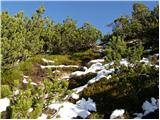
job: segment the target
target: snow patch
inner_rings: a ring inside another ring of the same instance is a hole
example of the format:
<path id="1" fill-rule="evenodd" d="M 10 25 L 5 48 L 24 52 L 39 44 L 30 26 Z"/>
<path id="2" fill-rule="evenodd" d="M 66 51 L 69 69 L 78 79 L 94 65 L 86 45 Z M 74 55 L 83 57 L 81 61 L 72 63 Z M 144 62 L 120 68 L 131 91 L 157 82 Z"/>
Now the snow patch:
<path id="1" fill-rule="evenodd" d="M 110 117 L 110 119 L 115 119 L 115 118 L 123 116 L 123 115 L 125 112 L 125 110 L 123 109 L 117 109 L 113 111 Z"/>
<path id="2" fill-rule="evenodd" d="M 92 99 L 89 98 L 87 101 L 83 98 L 80 100 L 75 104 L 68 102 L 61 103 L 57 104 L 59 103 L 54 103 L 48 106 L 51 109 L 56 109 L 57 111 L 56 117 L 55 115 L 54 118 L 56 118 L 57 114 L 58 116 L 59 114 L 60 118 L 65 118 L 69 119 L 74 118 L 78 116 L 79 116 L 83 118 L 88 118 L 86 117 L 91 114 L 90 113 L 89 111 L 96 111 L 96 106 Z"/>
<path id="3" fill-rule="evenodd" d="M 104 62 L 104 59 L 94 59 L 96 60 L 92 60 L 88 63 L 94 63 L 101 62 L 99 63 Z"/>
<path id="4" fill-rule="evenodd" d="M 88 98 L 88 101 L 86 101 L 83 97 L 82 99 L 76 102 L 76 104 L 80 107 L 78 108 L 84 109 L 90 111 L 96 111 L 96 105 L 93 101 L 92 99 Z"/>
<path id="5" fill-rule="evenodd" d="M 17 90 L 13 92 L 13 96 L 14 94 L 15 96 L 19 94 L 19 90 Z"/>
<path id="6" fill-rule="evenodd" d="M 41 69 L 48 68 L 71 68 L 69 67 L 74 68 L 78 68 L 80 66 L 74 65 L 48 65 L 46 66 L 40 65 Z"/>
<path id="7" fill-rule="evenodd" d="M 150 63 L 149 62 L 149 59 L 148 58 L 144 58 L 143 56 L 142 60 L 139 61 L 142 62 L 146 64 Z"/>
<path id="8" fill-rule="evenodd" d="M 85 84 L 85 85 L 72 89 L 76 92 L 74 93 L 78 93 L 84 90 L 88 85 L 89 84 Z"/>
<path id="9" fill-rule="evenodd" d="M 29 108 L 28 111 L 29 113 L 33 111 L 33 108 Z"/>
<path id="10" fill-rule="evenodd" d="M 142 107 L 143 111 L 143 113 L 134 113 L 134 115 L 138 116 L 136 117 L 135 118 L 139 117 L 137 118 L 143 118 L 141 117 L 145 116 L 150 113 L 155 111 L 155 110 L 159 109 L 159 99 L 156 99 L 152 97 L 151 100 L 151 102 L 147 101 L 147 100 L 143 103 Z"/>
<path id="11" fill-rule="evenodd" d="M 46 63 L 54 63 L 55 61 L 44 59 L 46 58 L 42 58 L 42 61 Z"/>
<path id="12" fill-rule="evenodd" d="M 22 82 L 25 84 L 28 84 L 28 82 L 25 76 Z M 33 82 L 32 82 L 29 84 L 37 86 L 37 83 Z"/>
<path id="13" fill-rule="evenodd" d="M 73 99 L 79 99 L 79 95 L 75 93 L 72 93 L 71 96 Z"/>
<path id="14" fill-rule="evenodd" d="M 9 99 L 5 97 L 6 98 L 0 99 L 0 112 L 6 111 L 6 109 L 10 104 L 10 100 Z"/>
<path id="15" fill-rule="evenodd" d="M 123 65 L 128 66 L 129 64 L 130 63 L 126 60 L 128 59 L 121 59 L 120 64 Z"/>

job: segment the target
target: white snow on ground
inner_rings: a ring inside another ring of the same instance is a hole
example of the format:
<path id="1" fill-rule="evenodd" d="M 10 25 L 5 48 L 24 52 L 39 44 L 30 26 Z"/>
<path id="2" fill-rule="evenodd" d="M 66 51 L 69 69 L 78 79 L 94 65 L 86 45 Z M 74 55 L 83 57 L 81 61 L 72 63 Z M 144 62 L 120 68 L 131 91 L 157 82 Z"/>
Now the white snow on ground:
<path id="1" fill-rule="evenodd" d="M 0 112 L 6 111 L 6 109 L 10 104 L 10 100 L 7 98 L 2 98 L 4 99 L 0 99 Z"/>
<path id="2" fill-rule="evenodd" d="M 157 54 L 153 54 L 156 55 L 158 57 L 159 57 L 159 53 L 155 53 Z"/>
<path id="3" fill-rule="evenodd" d="M 56 70 L 51 73 L 60 73 L 60 71 L 58 70 Z"/>
<path id="4" fill-rule="evenodd" d="M 24 77 L 24 78 L 22 82 L 25 84 L 29 83 L 28 82 L 25 76 Z M 38 83 L 32 82 L 31 83 L 31 84 L 36 86 L 37 84 Z"/>
<path id="5" fill-rule="evenodd" d="M 96 60 L 92 60 L 88 63 L 95 63 L 100 62 L 104 62 L 104 59 L 94 59 Z"/>
<path id="6" fill-rule="evenodd" d="M 79 101 L 75 104 L 68 102 L 61 103 L 57 104 L 59 103 L 54 103 L 48 106 L 50 109 L 54 109 L 57 110 L 57 114 L 55 114 L 60 116 L 60 118 L 65 118 L 69 119 L 79 116 L 83 118 L 86 118 L 89 114 L 90 116 L 90 112 L 88 111 L 96 111 L 96 106 L 92 99 L 90 99 L 90 98 L 86 101 L 83 97 L 82 100 Z M 56 116 L 53 117 L 56 118 Z"/>
<path id="7" fill-rule="evenodd" d="M 112 69 L 109 69 L 109 70 L 104 69 L 100 71 L 97 73 L 97 76 L 87 82 L 90 84 L 96 83 L 94 82 L 101 80 L 99 79 L 103 78 L 112 73 L 116 70 Z"/>
<path id="8" fill-rule="evenodd" d="M 104 65 L 105 68 L 109 68 L 110 66 L 114 65 L 114 62 L 111 62 Z"/>
<path id="9" fill-rule="evenodd" d="M 123 115 L 125 112 L 125 110 L 123 109 L 117 109 L 113 111 L 110 117 L 110 119 L 115 119 L 115 118 L 123 116 Z"/>
<path id="10" fill-rule="evenodd" d="M 129 65 L 129 61 L 128 63 L 127 59 L 122 59 L 120 62 L 121 66 L 122 65 L 128 66 Z"/>
<path id="11" fill-rule="evenodd" d="M 75 93 L 72 93 L 71 96 L 73 99 L 79 99 L 79 95 Z"/>
<path id="12" fill-rule="evenodd" d="M 33 111 L 33 108 L 29 108 L 28 111 L 29 113 Z"/>
<path id="13" fill-rule="evenodd" d="M 154 110 L 159 109 L 159 99 L 156 99 L 152 97 L 151 100 L 151 102 L 147 101 L 147 100 L 143 103 L 142 107 L 143 111 L 143 113 L 134 113 L 134 115 L 138 116 L 134 118 L 136 119 L 139 118 L 143 118 L 141 117 L 145 116 L 150 113 L 156 111 Z"/>
<path id="14" fill-rule="evenodd" d="M 147 64 L 149 63 L 149 59 L 148 58 L 144 58 L 143 56 L 142 60 L 139 61 L 142 62 L 143 62 Z"/>
<path id="15" fill-rule="evenodd" d="M 44 59 L 46 58 L 42 58 L 42 61 L 46 63 L 54 63 L 55 61 Z"/>
<path id="16" fill-rule="evenodd" d="M 36 119 L 43 119 L 41 120 L 47 119 L 47 115 L 43 113 L 42 114 L 42 115 Z"/>
<path id="17" fill-rule="evenodd" d="M 76 104 L 80 107 L 78 108 L 84 109 L 90 111 L 96 111 L 96 105 L 93 101 L 92 99 L 88 98 L 88 101 L 86 101 L 83 97 L 82 99 L 76 102 Z"/>
<path id="18" fill-rule="evenodd" d="M 70 67 L 74 68 L 78 68 L 80 66 L 74 65 L 49 65 L 45 66 L 41 65 L 40 66 L 42 69 L 47 68 L 70 68 Z"/>
<path id="19" fill-rule="evenodd" d="M 110 75 L 105 78 L 109 79 L 113 77 L 112 76 Z"/>
<path id="20" fill-rule="evenodd" d="M 19 90 L 17 90 L 13 92 L 13 96 L 14 94 L 15 96 L 19 94 Z"/>
<path id="21" fill-rule="evenodd" d="M 107 77 L 105 78 L 110 79 L 111 77 L 111 75 L 108 75 L 114 72 L 116 70 L 112 68 L 108 70 L 106 70 L 106 67 L 108 67 L 114 64 L 114 62 L 109 63 L 104 65 L 101 63 L 97 62 L 97 63 L 92 64 L 89 68 L 84 71 L 76 71 L 72 73 L 71 72 L 71 76 L 79 76 L 84 75 L 91 72 L 94 73 L 98 72 L 97 73 L 97 76 L 88 81 L 88 83 L 84 85 L 74 89 L 72 89 L 76 92 L 74 93 L 78 93 L 84 90 L 84 88 L 85 88 L 89 85 L 87 84 L 92 84 L 96 82 L 97 81 L 98 81 L 102 78 Z"/>
<path id="22" fill-rule="evenodd" d="M 84 90 L 88 85 L 88 84 L 92 84 L 96 82 L 97 81 L 98 81 L 102 78 L 106 77 L 107 79 L 111 78 L 111 75 L 110 75 L 109 74 L 113 73 L 114 71 L 114 69 L 108 69 L 110 70 L 103 69 L 97 73 L 97 76 L 88 81 L 88 83 L 84 85 L 73 89 L 75 92 L 76 93 L 78 93 Z M 107 76 L 108 74 L 109 75 L 109 76 Z"/>
<path id="23" fill-rule="evenodd" d="M 85 84 L 85 85 L 72 89 L 76 92 L 74 93 L 78 93 L 84 90 L 88 85 L 89 84 Z"/>
<path id="24" fill-rule="evenodd" d="M 98 70 L 104 69 L 104 65 L 103 67 L 102 63 L 96 63 L 92 65 L 87 69 L 85 66 L 85 71 L 76 71 L 72 73 L 71 72 L 71 76 L 79 76 L 84 75 L 91 72 L 92 73 L 94 73 Z"/>

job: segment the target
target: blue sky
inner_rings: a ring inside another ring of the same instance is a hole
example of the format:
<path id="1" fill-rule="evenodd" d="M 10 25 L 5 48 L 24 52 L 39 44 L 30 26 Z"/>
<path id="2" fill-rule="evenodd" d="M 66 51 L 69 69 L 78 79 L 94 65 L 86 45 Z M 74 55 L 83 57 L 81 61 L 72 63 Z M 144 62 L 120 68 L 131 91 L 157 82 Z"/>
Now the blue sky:
<path id="1" fill-rule="evenodd" d="M 75 2 L 77 1 L 72 2 L 52 1 L 27 1 L 15 2 L 3 1 L 1 7 L 2 7 L 2 11 L 4 10 L 8 10 L 11 15 L 15 15 L 19 10 L 23 10 L 26 16 L 31 16 L 34 11 L 41 5 L 44 5 L 46 9 L 45 15 L 48 16 L 56 22 L 62 22 L 68 16 L 72 17 L 73 19 L 77 21 L 77 23 L 78 27 L 82 25 L 85 22 L 91 22 L 92 24 L 103 32 L 103 34 L 105 34 L 109 32 L 111 32 L 112 28 L 105 26 L 110 23 L 115 19 L 122 15 L 131 15 L 132 9 L 133 1 L 95 1 L 89 2 L 83 1 Z M 158 4 L 158 2 L 156 1 L 141 1 L 141 3 L 143 3 L 149 7 L 151 9 L 153 9 L 154 6 Z"/>

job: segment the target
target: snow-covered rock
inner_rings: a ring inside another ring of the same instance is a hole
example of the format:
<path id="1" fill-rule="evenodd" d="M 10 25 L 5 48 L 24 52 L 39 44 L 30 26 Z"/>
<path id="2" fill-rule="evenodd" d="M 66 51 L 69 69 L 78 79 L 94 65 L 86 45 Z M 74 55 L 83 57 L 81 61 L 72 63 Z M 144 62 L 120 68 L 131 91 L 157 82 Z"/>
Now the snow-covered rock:
<path id="1" fill-rule="evenodd" d="M 6 111 L 6 109 L 10 104 L 10 100 L 9 99 L 5 97 L 6 98 L 0 99 L 0 112 Z"/>
<path id="2" fill-rule="evenodd" d="M 123 109 L 117 109 L 113 111 L 110 117 L 110 119 L 114 119 L 118 117 L 122 117 L 125 112 L 125 110 Z"/>

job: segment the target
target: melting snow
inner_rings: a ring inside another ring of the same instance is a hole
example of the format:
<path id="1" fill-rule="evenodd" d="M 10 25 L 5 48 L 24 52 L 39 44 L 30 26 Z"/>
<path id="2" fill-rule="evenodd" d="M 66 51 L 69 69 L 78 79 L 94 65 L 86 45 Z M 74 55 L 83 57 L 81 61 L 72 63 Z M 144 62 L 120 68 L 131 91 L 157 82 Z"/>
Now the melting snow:
<path id="1" fill-rule="evenodd" d="M 85 85 L 72 89 L 76 92 L 74 93 L 78 93 L 84 90 L 88 85 L 89 84 L 85 84 Z"/>
<path id="2" fill-rule="evenodd" d="M 25 84 L 29 83 L 28 82 L 25 76 L 24 77 L 24 78 L 22 82 Z M 36 86 L 37 84 L 35 82 L 31 82 L 31 84 Z"/>
<path id="3" fill-rule="evenodd" d="M 71 96 L 73 99 L 79 99 L 79 95 L 75 93 L 72 93 Z"/>
<path id="4" fill-rule="evenodd" d="M 127 60 L 128 59 L 122 59 L 120 62 L 121 66 L 122 65 L 128 66 L 129 64 Z"/>
<path id="5" fill-rule="evenodd" d="M 91 72 L 91 73 L 95 73 L 97 70 L 101 70 L 104 69 L 104 65 L 103 67 L 102 63 L 96 63 L 92 65 L 91 66 L 89 69 L 85 68 L 87 70 L 83 71 L 76 71 L 71 74 L 71 76 L 79 76 L 84 75 Z"/>
<path id="6" fill-rule="evenodd" d="M 96 111 L 96 105 L 93 101 L 92 99 L 88 98 L 88 101 L 86 101 L 83 97 L 82 99 L 76 102 L 76 104 L 80 107 L 78 108 L 84 109 L 90 111 Z"/>
<path id="7" fill-rule="evenodd" d="M 54 63 L 55 61 L 44 59 L 46 58 L 42 58 L 42 61 L 46 63 Z"/>
<path id="8" fill-rule="evenodd" d="M 58 111 L 57 114 L 58 116 L 59 114 L 60 118 L 67 118 L 69 119 L 79 116 L 83 118 L 86 118 L 89 114 L 90 116 L 90 112 L 88 111 L 96 111 L 96 106 L 92 99 L 89 98 L 87 102 L 83 97 L 82 100 L 79 101 L 75 104 L 68 102 L 60 103 L 62 104 L 55 103 L 48 106 L 51 109 L 56 109 Z M 56 118 L 56 116 L 53 117 Z"/>
<path id="9" fill-rule="evenodd" d="M 94 59 L 96 60 L 92 60 L 88 63 L 95 63 L 100 62 L 104 62 L 104 59 Z"/>
<path id="10" fill-rule="evenodd" d="M 10 104 L 10 100 L 7 98 L 2 98 L 4 99 L 0 99 L 0 112 L 6 111 L 6 109 Z"/>
<path id="11" fill-rule="evenodd" d="M 113 69 L 106 70 L 105 68 L 106 66 L 110 66 L 114 64 L 114 62 L 112 62 L 104 65 L 101 64 L 103 63 L 96 63 L 92 65 L 91 66 L 90 68 L 85 70 L 86 71 L 77 71 L 72 73 L 71 75 L 74 76 L 80 76 L 86 74 L 90 72 L 94 73 L 97 72 L 97 76 L 88 81 L 88 83 L 83 86 L 81 86 L 77 88 L 73 89 L 76 93 L 78 93 L 82 91 L 84 91 L 82 90 L 88 86 L 88 84 L 92 84 L 96 82 L 97 81 L 98 81 L 102 78 L 106 77 L 107 79 L 111 78 L 111 75 L 108 74 L 114 73 L 113 72 L 116 70 L 112 68 Z M 110 75 L 108 77 L 107 75 L 108 75 Z"/>
<path id="12" fill-rule="evenodd" d="M 123 109 L 117 109 L 113 111 L 110 117 L 110 119 L 115 119 L 115 118 L 123 116 L 123 115 L 125 112 L 125 110 Z"/>
<path id="13" fill-rule="evenodd" d="M 33 111 L 33 108 L 29 108 L 28 111 L 29 113 Z"/>
<path id="14" fill-rule="evenodd" d="M 145 116 L 150 113 L 155 111 L 155 110 L 159 108 L 159 99 L 156 100 L 156 99 L 152 97 L 151 100 L 151 104 L 149 101 L 145 101 L 142 106 L 143 111 L 145 112 L 143 113 L 134 113 L 134 115 L 138 116 L 134 118 L 143 118 L 141 117 Z"/>
<path id="15" fill-rule="evenodd" d="M 17 90 L 13 92 L 13 95 L 18 95 L 19 94 L 19 90 Z"/>
<path id="16" fill-rule="evenodd" d="M 144 58 L 143 56 L 142 60 L 139 61 L 142 62 L 143 62 L 147 64 L 149 63 L 149 59 L 148 58 Z"/>
<path id="17" fill-rule="evenodd" d="M 74 68 L 78 68 L 80 66 L 74 65 L 50 65 L 44 66 L 42 65 L 40 66 L 42 69 L 47 68 L 68 68 L 73 67 Z"/>

